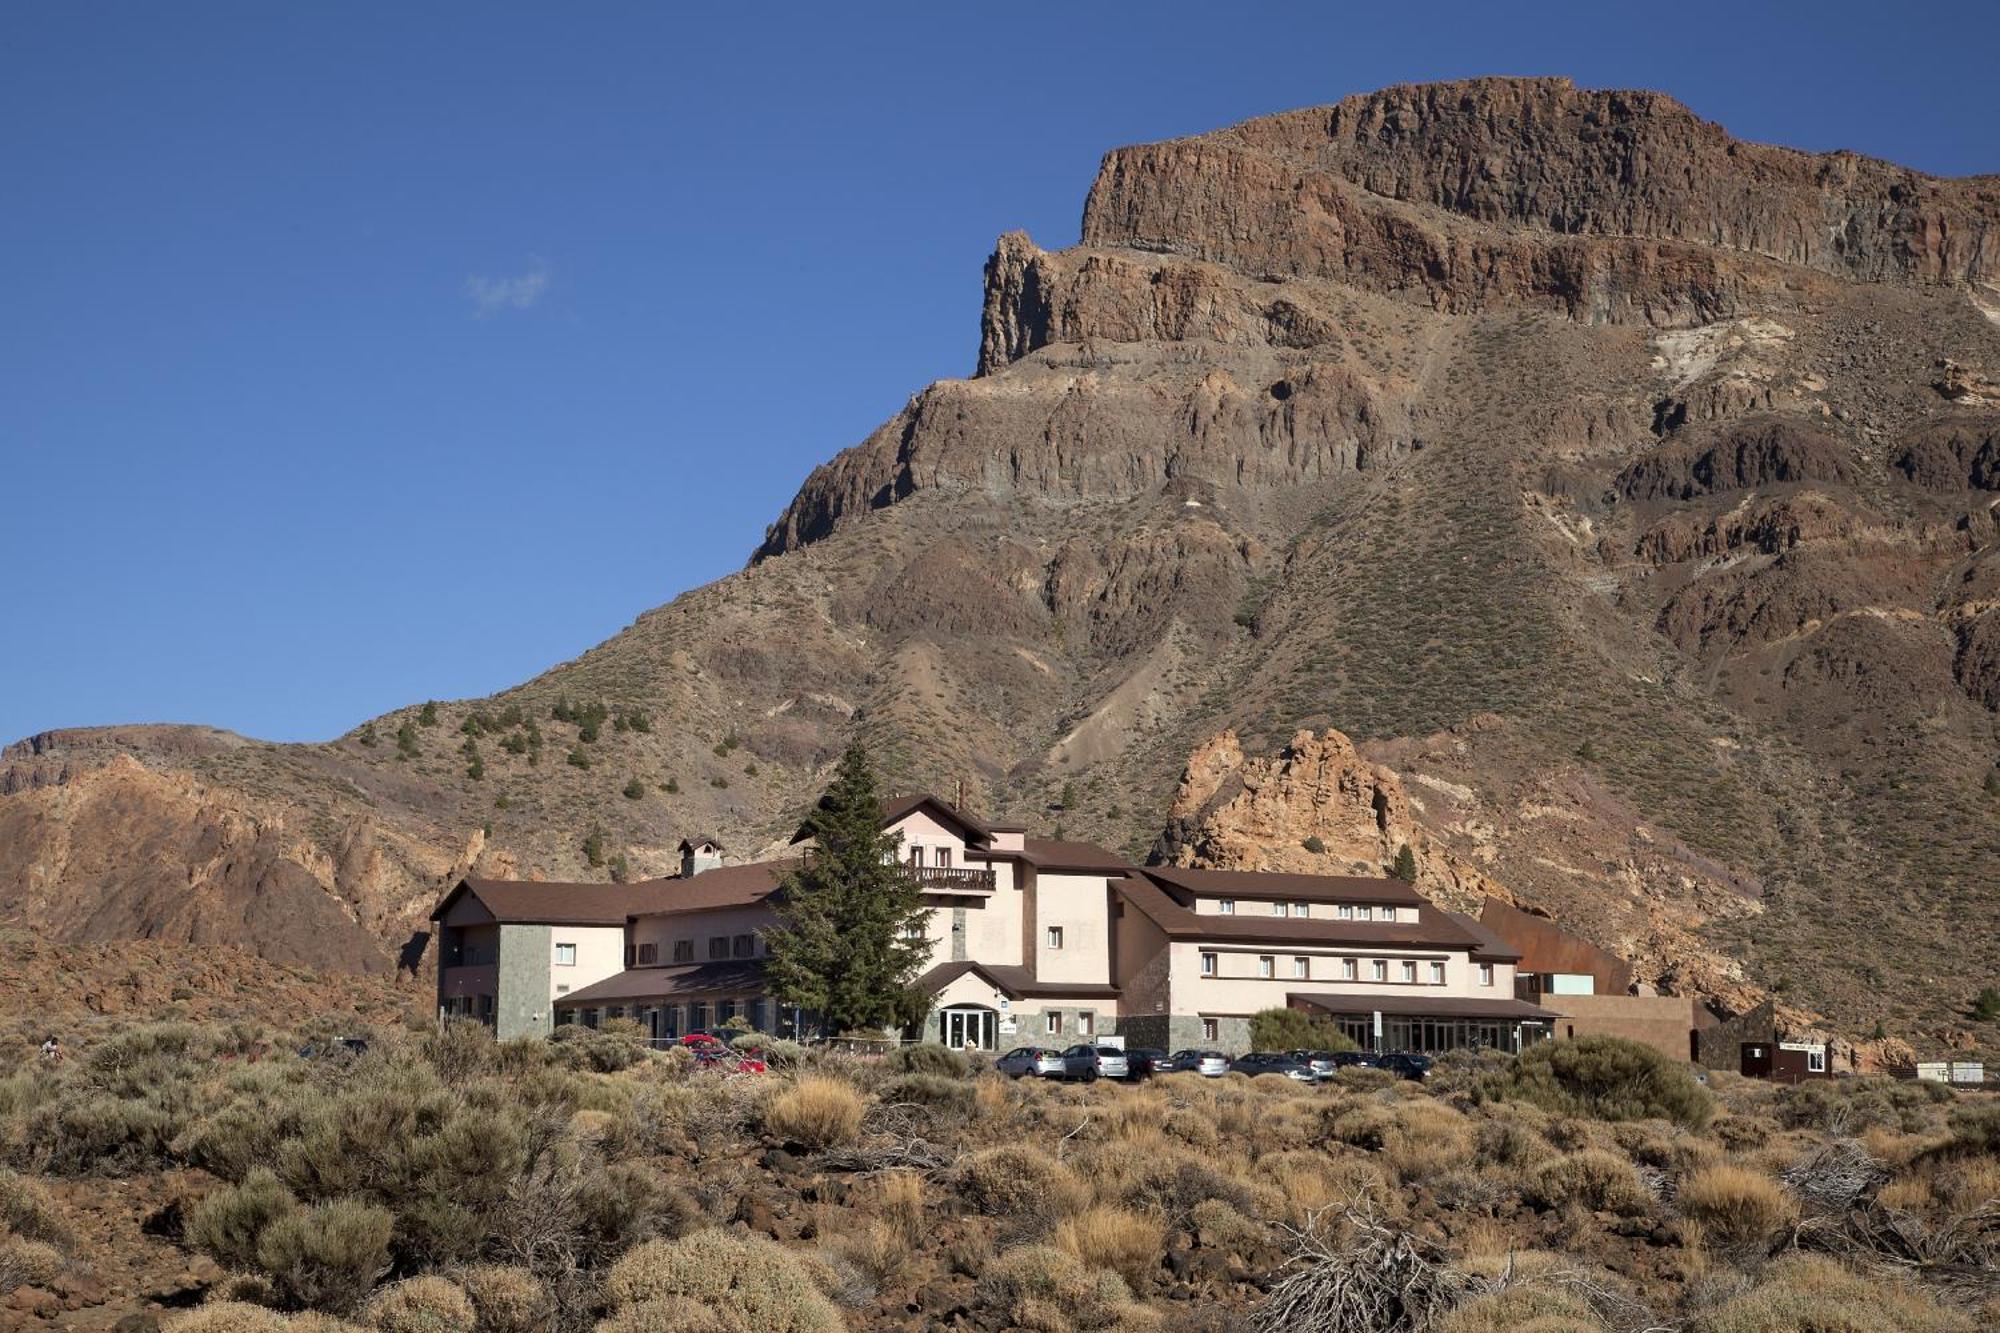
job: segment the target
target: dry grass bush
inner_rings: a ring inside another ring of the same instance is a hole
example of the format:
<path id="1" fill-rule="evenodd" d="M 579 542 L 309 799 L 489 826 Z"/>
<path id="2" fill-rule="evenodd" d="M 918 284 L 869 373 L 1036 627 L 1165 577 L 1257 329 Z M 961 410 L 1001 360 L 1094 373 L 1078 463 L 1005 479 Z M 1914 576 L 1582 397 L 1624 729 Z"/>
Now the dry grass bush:
<path id="1" fill-rule="evenodd" d="M 61 1247 L 70 1244 L 71 1233 L 46 1189 L 39 1182 L 0 1167 L 0 1233 L 11 1232 L 24 1239 Z"/>
<path id="2" fill-rule="evenodd" d="M 1478 1123 L 1475 1133 L 1475 1153 L 1479 1161 L 1520 1171 L 1530 1169 L 1556 1157 L 1559 1153 L 1541 1130 L 1547 1119 L 1537 1110 L 1524 1104 L 1499 1103 L 1487 1109 L 1492 1113 Z M 1531 1111 L 1540 1120 L 1532 1122 L 1516 1113 L 1520 1110 Z"/>
<path id="3" fill-rule="evenodd" d="M 825 1277 L 803 1258 L 759 1236 L 732 1236 L 711 1228 L 674 1241 L 652 1241 L 633 1249 L 611 1267 L 604 1286 L 614 1311 L 611 1327 L 642 1333 L 666 1327 L 692 1327 L 662 1322 L 665 1311 L 647 1309 L 663 1305 L 674 1311 L 676 1300 L 692 1301 L 738 1318 L 761 1333 L 843 1333 L 846 1324 L 820 1287 Z"/>
<path id="4" fill-rule="evenodd" d="M 1975 1155 L 2000 1156 L 2000 1100 L 1989 1098 L 1955 1107 L 1950 1111 L 1948 1152 L 1963 1156 Z"/>
<path id="5" fill-rule="evenodd" d="M 1766 1243 L 1796 1216 L 1796 1204 L 1772 1179 L 1741 1166 L 1724 1162 L 1700 1170 L 1682 1183 L 1676 1196 L 1678 1210 L 1701 1225 L 1708 1236 L 1726 1246 L 1756 1246 Z"/>
<path id="6" fill-rule="evenodd" d="M 1628 1159 L 1600 1149 L 1587 1149 L 1543 1163 L 1525 1180 L 1523 1194 L 1540 1207 L 1562 1209 L 1574 1204 L 1590 1210 L 1614 1212 L 1624 1216 L 1643 1215 L 1655 1201 Z"/>
<path id="7" fill-rule="evenodd" d="M 1440 1247 L 1361 1208 L 1333 1216 L 1315 1217 L 1306 1227 L 1294 1229 L 1289 1271 L 1252 1315 L 1252 1328 L 1261 1333 L 1288 1333 L 1297 1329 L 1370 1330 L 1430 1329 L 1453 1309 L 1487 1290 L 1488 1282 L 1451 1265 Z"/>
<path id="8" fill-rule="evenodd" d="M 930 1074 L 906 1074 L 879 1085 L 878 1094 L 883 1103 L 920 1105 L 963 1118 L 971 1113 L 976 1103 L 977 1091 L 975 1085 L 968 1081 Z"/>
<path id="9" fill-rule="evenodd" d="M 1794 1254 L 1777 1259 L 1765 1271 L 1760 1285 L 1696 1316 L 1690 1333 L 1779 1333 L 1782 1329 L 1812 1333 L 1972 1333 L 1976 1326 L 1969 1316 L 1939 1307 L 1917 1288 L 1889 1278 L 1867 1278 L 1821 1256 Z"/>
<path id="10" fill-rule="evenodd" d="M 555 1305 L 548 1292 L 531 1271 L 524 1268 L 485 1263 L 465 1269 L 458 1277 L 475 1310 L 475 1333 L 536 1333 L 549 1327 L 555 1313 Z"/>
<path id="11" fill-rule="evenodd" d="M 922 1176 L 911 1170 L 890 1171 L 849 1197 L 850 1210 L 821 1209 L 815 1231 L 826 1240 L 824 1249 L 832 1258 L 851 1267 L 864 1278 L 871 1293 L 903 1285 L 919 1266 L 927 1234 L 925 1215 L 929 1191 Z M 857 1222 L 852 1207 L 863 1210 L 866 1218 Z"/>
<path id="12" fill-rule="evenodd" d="M 1851 1079 L 1811 1080 L 1777 1089 L 1771 1106 L 1773 1120 L 1786 1129 L 1810 1129 L 1838 1136 L 1851 1136 L 1870 1128 L 1889 1128 L 1905 1133 L 1933 1132 L 1944 1125 L 1945 1112 L 1957 1095 L 1945 1085 L 1871 1076 Z"/>
<path id="13" fill-rule="evenodd" d="M 1169 1110 L 1164 1118 L 1162 1127 L 1165 1133 L 1195 1148 L 1212 1148 L 1219 1144 L 1222 1136 L 1213 1118 L 1203 1111 L 1190 1107 L 1178 1107 Z"/>
<path id="14" fill-rule="evenodd" d="M 1266 1227 L 1219 1199 L 1207 1199 L 1195 1204 L 1186 1221 L 1201 1245 L 1242 1254 L 1250 1253 L 1268 1242 L 1269 1237 Z"/>
<path id="15" fill-rule="evenodd" d="M 46 1284 L 59 1275 L 64 1267 L 63 1255 L 55 1246 L 45 1241 L 32 1239 L 0 1230 L 0 1291 L 11 1292 L 21 1286 Z"/>
<path id="16" fill-rule="evenodd" d="M 1083 1206 L 1089 1192 L 1073 1171 L 1036 1147 L 1020 1144 L 1007 1144 L 972 1153 L 956 1163 L 952 1179 L 953 1186 L 974 1210 L 989 1216 L 1045 1219 L 1051 1222 Z"/>
<path id="17" fill-rule="evenodd" d="M 1053 1245 L 1072 1254 L 1087 1265 L 1114 1270 L 1135 1290 L 1143 1288 L 1149 1276 L 1160 1269 L 1166 1227 L 1157 1216 L 1113 1205 L 1098 1204 L 1059 1222 L 1050 1240 Z"/>
<path id="18" fill-rule="evenodd" d="M 163 1333 L 280 1333 L 288 1327 L 286 1319 L 275 1311 L 248 1302 L 225 1300 L 213 1302 L 169 1317 L 162 1324 Z"/>
<path id="19" fill-rule="evenodd" d="M 1835 1139 L 1815 1146 L 1794 1160 L 1779 1176 L 1781 1183 L 1809 1206 L 1825 1210 L 1844 1210 L 1877 1191 L 1889 1177 L 1890 1169 L 1855 1139 Z"/>
<path id="20" fill-rule="evenodd" d="M 1721 1154 L 1716 1144 L 1663 1121 L 1623 1122 L 1612 1127 L 1612 1139 L 1619 1149 L 1636 1163 L 1680 1178 L 1721 1159 Z"/>
<path id="21" fill-rule="evenodd" d="M 297 1210 L 297 1199 L 269 1168 L 253 1168 L 239 1185 L 215 1188 L 188 1211 L 184 1224 L 185 1235 L 191 1244 L 212 1257 L 225 1268 L 244 1270 L 256 1267 L 258 1241 L 270 1223 Z"/>
<path id="22" fill-rule="evenodd" d="M 1399 1103 L 1393 1111 L 1393 1122 L 1383 1137 L 1382 1151 L 1385 1164 L 1403 1181 L 1421 1181 L 1468 1166 L 1475 1157 L 1476 1143 L 1473 1127 L 1466 1117 L 1444 1103 L 1413 1098 Z"/>
<path id="23" fill-rule="evenodd" d="M 1343 1103 L 1328 1116 L 1326 1132 L 1341 1142 L 1370 1151 L 1379 1151 L 1386 1146 L 1390 1134 L 1397 1124 L 1396 1116 L 1389 1108 L 1373 1100 L 1354 1099 Z"/>
<path id="24" fill-rule="evenodd" d="M 977 1295 L 982 1303 L 999 1308 L 1013 1325 L 1037 1333 L 1087 1333 L 1091 1330 L 1147 1328 L 1154 1322 L 1146 1309 L 1135 1304 L 1123 1279 L 1109 1270 L 1092 1270 L 1070 1252 L 1052 1246 L 1036 1245 L 1005 1251 L 982 1273 Z"/>
<path id="25" fill-rule="evenodd" d="M 360 1301 L 389 1268 L 389 1247 L 394 1221 L 386 1209 L 345 1199 L 283 1214 L 266 1226 L 258 1237 L 256 1264 L 270 1278 L 280 1299 L 290 1306 L 344 1313 Z"/>
<path id="26" fill-rule="evenodd" d="M 474 1304 L 462 1287 L 446 1278 L 424 1274 L 385 1286 L 371 1294 L 360 1310 L 359 1321 L 380 1333 L 474 1333 L 477 1321 Z"/>
<path id="27" fill-rule="evenodd" d="M 1474 1299 L 1450 1312 L 1438 1326 L 1439 1333 L 1603 1333 L 1607 1328 L 1584 1298 L 1565 1288 L 1535 1284 L 1517 1284 Z"/>
<path id="28" fill-rule="evenodd" d="M 1302 1223 L 1309 1214 L 1339 1201 L 1343 1182 L 1336 1172 L 1333 1160 L 1323 1153 L 1308 1150 L 1288 1149 L 1261 1156 L 1256 1160 L 1255 1171 L 1262 1178 L 1274 1182 L 1283 1193 L 1289 1206 L 1287 1213 L 1289 1220 Z"/>
<path id="29" fill-rule="evenodd" d="M 1714 1113 L 1714 1101 L 1683 1064 L 1639 1043 L 1615 1037 L 1590 1035 L 1572 1040 L 1542 1042 L 1513 1058 L 1505 1073 L 1487 1079 L 1480 1087 L 1481 1096 L 1528 1101 L 1553 1112 L 1611 1121 L 1660 1118 L 1695 1130 L 1705 1126 Z"/>
<path id="30" fill-rule="evenodd" d="M 796 1080 L 791 1087 L 773 1098 L 764 1108 L 765 1129 L 788 1142 L 816 1151 L 852 1142 L 860 1132 L 867 1101 L 853 1086 L 841 1080 L 819 1075 L 807 1075 Z"/>
<path id="31" fill-rule="evenodd" d="M 965 1078 L 971 1071 L 971 1062 L 965 1054 L 938 1043 L 921 1043 L 894 1048 L 881 1062 L 882 1068 L 901 1074 L 924 1074 L 953 1078 Z"/>

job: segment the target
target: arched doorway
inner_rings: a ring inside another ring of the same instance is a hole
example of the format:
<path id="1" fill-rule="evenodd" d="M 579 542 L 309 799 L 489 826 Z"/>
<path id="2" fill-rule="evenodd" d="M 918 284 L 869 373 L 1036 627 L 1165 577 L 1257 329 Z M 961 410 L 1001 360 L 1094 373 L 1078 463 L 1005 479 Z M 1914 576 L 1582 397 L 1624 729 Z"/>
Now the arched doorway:
<path id="1" fill-rule="evenodd" d="M 937 1039 L 951 1049 L 963 1049 L 969 1044 L 983 1050 L 996 1050 L 998 1017 L 995 1010 L 983 1006 L 969 1005 L 954 1005 L 938 1011 Z"/>

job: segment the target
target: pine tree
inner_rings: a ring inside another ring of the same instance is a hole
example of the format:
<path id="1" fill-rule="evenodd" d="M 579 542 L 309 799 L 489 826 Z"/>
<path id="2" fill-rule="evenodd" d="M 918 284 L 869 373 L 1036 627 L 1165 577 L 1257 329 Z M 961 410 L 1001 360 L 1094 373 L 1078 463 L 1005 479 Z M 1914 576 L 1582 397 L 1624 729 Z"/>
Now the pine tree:
<path id="1" fill-rule="evenodd" d="M 777 893 L 779 926 L 767 936 L 767 977 L 772 993 L 786 1004 L 819 1014 L 823 1030 L 840 1031 L 896 1024 L 914 1019 L 919 1002 L 909 989 L 928 956 L 928 940 L 909 937 L 925 917 L 920 884 L 898 864 L 901 834 L 885 833 L 875 776 L 864 748 L 857 741 L 844 752 L 832 782 L 804 823 L 816 846 L 801 868 L 785 878 Z"/>
<path id="2" fill-rule="evenodd" d="M 1399 847 L 1394 863 L 1393 872 L 1394 877 L 1404 881 L 1413 883 L 1417 876 L 1417 864 L 1413 853 L 1407 843 Z"/>

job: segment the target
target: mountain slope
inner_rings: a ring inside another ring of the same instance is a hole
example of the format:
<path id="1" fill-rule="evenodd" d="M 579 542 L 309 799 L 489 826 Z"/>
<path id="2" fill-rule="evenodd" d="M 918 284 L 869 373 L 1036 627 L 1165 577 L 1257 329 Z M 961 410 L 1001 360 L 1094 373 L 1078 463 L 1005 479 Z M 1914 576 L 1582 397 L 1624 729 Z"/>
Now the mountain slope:
<path id="1" fill-rule="evenodd" d="M 2000 527 L 2000 179 L 1937 180 L 1878 161 L 1741 144 L 1660 94 L 1581 91 L 1558 79 L 1403 87 L 1107 157 L 1087 200 L 1081 245 L 1054 254 L 1009 234 L 988 263 L 978 374 L 929 386 L 871 437 L 814 471 L 741 572 L 680 597 L 575 661 L 494 699 L 399 711 L 326 746 L 291 747 L 143 729 L 55 734 L 10 749 L 0 779 L 0 915 L 59 934 L 187 936 L 216 917 L 282 957 L 289 912 L 340 918 L 311 936 L 390 967 L 441 883 L 463 868 L 585 874 L 589 832 L 633 874 L 664 869 L 681 834 L 716 828 L 744 855 L 778 834 L 850 731 L 865 733 L 903 784 L 964 789 L 978 808 L 1143 851 L 1154 845 L 1191 753 L 1226 729 L 1250 752 L 1275 750 L 1300 728 L 1336 727 L 1403 772 L 1436 846 L 1652 966 L 1657 979 L 1739 999 L 1771 986 L 1857 1030 L 1878 1020 L 1955 1042 L 1976 976 L 1967 942 L 2000 940 Z M 136 781 L 120 755 L 171 790 L 129 800 L 236 841 L 130 840 L 118 804 L 79 793 Z M 552 714 L 565 701 L 607 705 L 594 741 Z M 199 883 L 210 905 L 177 915 L 168 905 Z"/>

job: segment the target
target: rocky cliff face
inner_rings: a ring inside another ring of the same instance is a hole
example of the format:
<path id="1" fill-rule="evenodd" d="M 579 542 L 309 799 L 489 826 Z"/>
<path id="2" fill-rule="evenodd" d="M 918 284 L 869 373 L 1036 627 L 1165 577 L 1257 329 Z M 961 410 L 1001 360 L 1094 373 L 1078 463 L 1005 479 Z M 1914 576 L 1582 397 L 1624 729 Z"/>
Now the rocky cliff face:
<path id="1" fill-rule="evenodd" d="M 1632 956 L 1648 979 L 1742 1004 L 1772 989 L 1845 1025 L 1962 1044 L 1971 941 L 2000 937 L 2000 393 L 2000 181 L 1934 179 L 1883 162 L 1744 144 L 1660 94 L 1586 91 L 1557 79 L 1404 87 L 1107 156 L 1087 201 L 1081 245 L 1054 253 L 1010 233 L 988 263 L 977 375 L 930 385 L 878 431 L 812 473 L 743 571 L 664 605 L 580 659 L 492 699 L 400 710 L 326 746 L 282 747 L 169 729 L 57 734 L 0 760 L 0 918 L 80 937 L 225 929 L 343 966 L 392 966 L 442 880 L 472 859 L 525 873 L 606 875 L 664 870 L 681 832 L 718 827 L 745 854 L 781 832 L 848 734 L 871 738 L 899 786 L 965 787 L 986 813 L 1215 864 L 1381 863 L 1407 840 L 1437 894 L 1509 894 Z M 603 701 L 603 724 L 587 728 L 563 702 Z"/>

